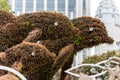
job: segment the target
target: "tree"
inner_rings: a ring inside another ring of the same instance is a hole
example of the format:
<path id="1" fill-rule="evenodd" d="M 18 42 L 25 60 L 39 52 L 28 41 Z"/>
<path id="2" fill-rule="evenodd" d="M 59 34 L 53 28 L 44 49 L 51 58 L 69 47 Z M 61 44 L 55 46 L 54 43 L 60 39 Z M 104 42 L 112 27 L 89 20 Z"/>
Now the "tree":
<path id="1" fill-rule="evenodd" d="M 8 3 L 8 0 L 0 0 L 0 9 L 2 10 L 9 11 L 10 7 Z"/>

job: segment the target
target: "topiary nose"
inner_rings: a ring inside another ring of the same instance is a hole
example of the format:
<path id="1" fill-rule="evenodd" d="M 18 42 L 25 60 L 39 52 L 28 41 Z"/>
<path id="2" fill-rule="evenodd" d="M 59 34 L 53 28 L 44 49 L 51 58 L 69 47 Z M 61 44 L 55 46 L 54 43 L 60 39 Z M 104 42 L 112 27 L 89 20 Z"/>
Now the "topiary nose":
<path id="1" fill-rule="evenodd" d="M 105 37 L 107 38 L 103 38 L 104 42 L 110 44 L 111 44 L 115 41 L 110 37 Z"/>

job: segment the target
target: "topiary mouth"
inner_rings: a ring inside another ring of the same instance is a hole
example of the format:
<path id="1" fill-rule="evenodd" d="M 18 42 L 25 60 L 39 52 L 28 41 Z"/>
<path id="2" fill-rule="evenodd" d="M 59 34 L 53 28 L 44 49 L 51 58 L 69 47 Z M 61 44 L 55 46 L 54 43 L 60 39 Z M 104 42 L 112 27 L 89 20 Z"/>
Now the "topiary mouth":
<path id="1" fill-rule="evenodd" d="M 105 37 L 103 40 L 103 42 L 110 44 L 111 44 L 115 41 L 110 37 Z"/>

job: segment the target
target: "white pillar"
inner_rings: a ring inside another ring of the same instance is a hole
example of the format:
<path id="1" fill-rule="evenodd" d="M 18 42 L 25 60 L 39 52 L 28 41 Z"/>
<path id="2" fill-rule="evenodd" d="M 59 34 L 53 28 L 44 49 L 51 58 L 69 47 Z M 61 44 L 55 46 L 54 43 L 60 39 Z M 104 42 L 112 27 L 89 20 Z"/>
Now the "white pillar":
<path id="1" fill-rule="evenodd" d="M 56 12 L 58 11 L 58 0 L 54 0 L 55 2 L 54 1 L 55 5 L 54 7 Z"/>
<path id="2" fill-rule="evenodd" d="M 15 0 L 12 0 L 12 11 L 15 11 Z"/>
<path id="3" fill-rule="evenodd" d="M 23 4 L 22 9 L 23 9 L 23 13 L 25 13 L 26 9 L 26 0 L 23 0 Z"/>
<path id="4" fill-rule="evenodd" d="M 76 0 L 76 17 L 78 17 L 78 10 L 79 12 L 78 8 L 78 4 L 79 6 L 78 0 Z"/>
<path id="5" fill-rule="evenodd" d="M 76 57 L 76 65 L 79 65 L 83 60 L 83 51 L 80 51 L 75 54 L 77 54 Z"/>
<path id="6" fill-rule="evenodd" d="M 17 16 L 21 15 L 20 14 L 20 11 L 17 11 Z"/>
<path id="7" fill-rule="evenodd" d="M 91 56 L 95 55 L 95 47 L 93 47 L 88 50 L 90 50 L 90 54 Z"/>
<path id="8" fill-rule="evenodd" d="M 36 0 L 33 0 L 33 12 L 36 12 Z"/>
<path id="9" fill-rule="evenodd" d="M 65 15 L 68 16 L 68 0 L 65 0 Z"/>
<path id="10" fill-rule="evenodd" d="M 44 11 L 47 11 L 47 0 L 44 0 Z"/>
<path id="11" fill-rule="evenodd" d="M 70 14 L 70 19 L 73 19 L 74 17 L 73 11 L 71 11 Z"/>
<path id="12" fill-rule="evenodd" d="M 76 17 L 78 17 L 82 16 L 82 0 L 76 0 Z"/>
<path id="13" fill-rule="evenodd" d="M 91 12 L 91 3 L 90 5 L 91 1 L 92 0 L 86 0 L 86 16 L 90 16 L 91 15 L 90 10 Z"/>

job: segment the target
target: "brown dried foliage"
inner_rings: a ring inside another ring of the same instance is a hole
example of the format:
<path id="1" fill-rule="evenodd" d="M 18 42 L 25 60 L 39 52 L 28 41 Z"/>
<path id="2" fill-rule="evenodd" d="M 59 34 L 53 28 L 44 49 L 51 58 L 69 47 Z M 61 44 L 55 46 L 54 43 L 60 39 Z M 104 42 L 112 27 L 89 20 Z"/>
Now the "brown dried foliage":
<path id="1" fill-rule="evenodd" d="M 55 54 L 54 53 L 50 53 L 45 47 L 39 44 L 25 42 L 23 43 L 22 43 L 12 47 L 13 48 L 8 49 L 5 51 L 6 55 L 6 56 L 5 60 L 0 60 L 0 62 L 2 65 L 11 66 L 13 64 L 15 63 L 13 62 L 20 61 L 21 61 L 23 65 L 22 70 L 20 72 L 29 80 L 51 80 L 51 79 L 53 76 L 55 72 L 52 68 L 52 65 L 56 58 Z M 35 55 L 33 56 L 32 54 L 34 51 Z"/>
<path id="2" fill-rule="evenodd" d="M 70 21 L 67 17 L 62 14 L 54 12 L 36 12 L 34 13 L 24 14 L 17 17 L 16 23 L 17 22 L 21 23 L 26 22 L 28 22 L 35 25 L 39 25 L 40 24 L 44 26 L 40 26 L 42 29 L 42 38 L 40 39 L 44 40 L 49 39 L 53 40 L 56 39 L 63 37 L 69 37 L 74 36 L 77 32 L 78 31 L 74 32 L 72 31 L 77 28 L 73 27 Z"/>
<path id="3" fill-rule="evenodd" d="M 2 27 L 2 26 L 7 24 L 8 23 L 13 23 L 15 20 L 15 16 L 11 13 L 1 10 L 0 11 L 0 27 Z"/>
<path id="4" fill-rule="evenodd" d="M 75 47 L 74 52 L 75 53 L 78 51 L 84 49 L 82 48 L 87 48 L 98 45 L 103 43 L 107 43 L 111 44 L 113 43 L 113 39 L 112 38 L 108 36 L 105 26 L 103 23 L 104 22 L 102 22 L 98 19 L 90 17 L 78 17 L 80 18 L 76 18 L 72 20 L 71 20 L 73 24 L 73 26 L 77 27 L 80 31 L 79 36 L 77 38 L 71 39 L 70 39 L 73 43 Z M 71 67 L 73 60 L 74 55 L 71 55 L 71 56 L 66 64 L 65 63 L 62 69 L 61 78 L 60 80 L 64 80 L 66 75 L 64 72 L 64 70 L 65 70 Z"/>
<path id="5" fill-rule="evenodd" d="M 73 25 L 77 27 L 78 29 L 79 27 L 80 32 L 80 36 L 76 39 L 74 43 L 76 46 L 77 51 L 82 49 L 85 48 L 86 48 L 98 45 L 104 43 L 112 44 L 113 43 L 113 39 L 110 37 L 109 36 L 107 33 L 106 28 L 103 22 L 102 23 L 99 19 L 88 17 L 78 17 L 80 18 L 76 18 L 72 20 Z M 93 28 L 93 31 L 88 30 L 91 28 Z"/>
<path id="6" fill-rule="evenodd" d="M 70 44 L 73 44 L 74 40 L 76 37 L 77 36 L 72 37 L 65 37 L 60 39 L 52 40 L 48 39 L 50 40 L 42 40 L 39 42 L 52 52 L 56 53 L 57 56 L 59 52 L 63 47 L 64 47 Z"/>
<path id="7" fill-rule="evenodd" d="M 36 42 L 41 38 L 39 37 L 43 34 L 42 33 L 41 29 L 36 28 L 38 29 L 33 30 L 30 32 L 29 33 L 29 34 L 25 39 L 24 41 L 29 42 Z"/>
<path id="8" fill-rule="evenodd" d="M 0 28 L 0 43 L 1 41 L 0 46 L 0 51 L 4 51 L 4 50 L 13 46 L 20 43 L 26 38 L 30 31 L 31 31 L 35 28 L 31 26 L 33 25 L 29 24 L 30 25 L 26 26 L 22 24 L 16 23 L 18 24 L 14 23 L 10 23 L 6 25 L 5 26 Z"/>
<path id="9" fill-rule="evenodd" d="M 7 65 L 11 66 L 15 61 L 20 60 L 22 61 L 23 65 L 22 71 L 21 71 L 28 79 L 29 80 L 50 80 L 54 74 L 55 71 L 53 70 L 52 65 L 55 60 L 55 58 L 54 54 L 55 52 L 57 54 L 58 58 L 58 62 L 54 62 L 59 65 L 54 67 L 57 68 L 63 65 L 64 67 L 63 70 L 67 68 L 65 67 L 69 68 L 71 64 L 73 59 L 73 55 L 71 55 L 71 52 L 64 53 L 69 48 L 64 48 L 59 54 L 59 52 L 62 48 L 70 44 L 74 44 L 75 48 L 73 53 L 77 53 L 75 52 L 84 49 L 82 48 L 86 48 L 90 47 L 104 43 L 109 43 L 109 44 L 113 43 L 113 39 L 112 38 L 108 36 L 105 26 L 101 21 L 95 18 L 87 17 L 82 17 L 74 19 L 73 19 L 71 23 L 68 18 L 63 15 L 58 13 L 48 12 L 38 12 L 34 13 L 25 14 L 18 16 L 16 22 L 14 23 L 8 24 L 2 28 L 0 28 L 0 42 L 1 40 L 0 47 L 0 51 L 3 51 L 8 48 L 12 46 L 14 47 L 11 48 L 6 51 L 7 56 L 6 59 L 1 61 L 1 63 Z M 24 40 L 25 41 L 35 42 L 39 40 L 41 41 L 41 45 L 42 44 L 46 47 L 45 49 L 43 46 L 34 44 L 35 43 L 24 43 L 20 44 L 18 43 L 20 43 Z M 65 65 L 63 64 L 68 60 L 66 59 L 65 62 L 62 64 L 61 65 L 62 59 L 61 61 L 62 56 L 63 58 L 67 58 L 69 58 L 69 63 L 68 61 Z M 31 54 L 33 51 L 38 54 L 32 57 Z M 40 33 L 38 33 L 37 34 L 36 29 L 40 30 Z M 94 29 L 91 31 L 88 29 L 92 27 Z M 46 48 L 47 48 L 52 52 L 54 52 L 54 53 L 50 53 Z M 14 46 L 12 45 L 19 44 L 18 46 Z M 71 24 L 72 22 L 73 24 L 73 25 Z M 69 57 L 69 54 L 70 56 L 70 58 Z M 41 50 L 42 48 L 42 52 Z"/>
<path id="10" fill-rule="evenodd" d="M 16 75 L 10 74 L 5 74 L 7 75 L 0 76 L 0 80 L 21 80 L 15 76 Z"/>
<path id="11" fill-rule="evenodd" d="M 29 38 L 30 37 L 29 33 L 32 31 L 34 31 L 37 27 L 37 29 L 41 29 L 40 30 L 42 34 L 43 35 L 39 35 L 38 38 L 34 38 L 37 40 L 32 40 L 30 41 L 35 42 L 39 40 L 49 40 L 47 39 L 54 40 L 59 38 L 68 37 L 74 37 L 79 31 L 79 30 L 72 26 L 72 25 L 68 18 L 61 14 L 52 12 L 36 12 L 38 13 L 34 13 L 26 14 L 18 16 L 16 22 L 11 24 L 8 24 L 2 28 L 0 28 L 0 39 L 1 43 L 0 44 L 0 51 L 4 51 L 5 49 L 9 48 L 14 45 L 17 44 L 21 43 L 29 34 Z M 57 26 L 53 24 L 55 24 L 56 21 L 58 24 Z M 33 34 L 32 37 L 33 39 Z"/>
<path id="12" fill-rule="evenodd" d="M 0 58 L 0 62 L 2 66 L 3 65 L 7 66 L 12 67 L 17 70 L 21 72 L 28 80 L 50 80 L 52 79 L 56 71 L 66 63 L 64 62 L 67 62 L 71 54 L 72 56 L 74 48 L 73 44 L 71 44 L 62 49 L 59 53 L 58 58 L 54 53 L 50 53 L 50 51 L 48 51 L 48 49 L 43 46 L 44 45 L 33 43 L 28 42 L 24 42 L 22 43 L 17 45 L 10 48 L 5 51 L 5 55 L 4 56 L 6 57 Z M 7 72 L 0 70 L 0 75 L 7 75 Z M 18 64 L 18 67 L 16 67 L 16 63 L 19 63 L 20 62 L 20 64 Z M 35 55 L 32 55 L 33 51 Z M 3 56 L 3 52 L 2 55 L 0 56 Z"/>
<path id="13" fill-rule="evenodd" d="M 53 69 L 57 70 L 61 68 L 60 67 L 64 65 L 65 63 L 66 62 L 67 62 L 69 57 L 75 53 L 73 53 L 74 49 L 74 45 L 72 44 L 70 44 L 64 48 L 61 49 L 63 50 L 60 50 L 59 54 L 56 60 L 53 65 Z M 65 62 L 65 60 L 66 60 L 66 61 Z"/>

